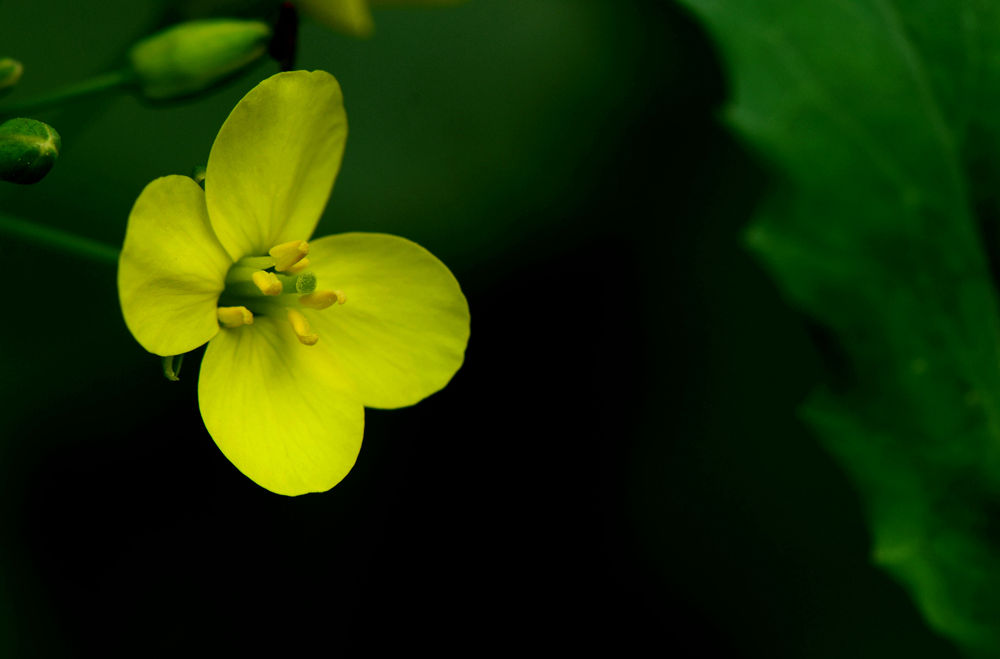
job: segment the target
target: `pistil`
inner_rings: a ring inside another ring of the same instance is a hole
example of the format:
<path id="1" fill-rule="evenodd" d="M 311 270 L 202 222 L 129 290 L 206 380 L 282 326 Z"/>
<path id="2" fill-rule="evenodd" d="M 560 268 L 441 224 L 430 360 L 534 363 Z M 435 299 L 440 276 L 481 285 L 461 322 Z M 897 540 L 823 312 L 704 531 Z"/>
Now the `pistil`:
<path id="1" fill-rule="evenodd" d="M 225 289 L 219 298 L 218 317 L 221 326 L 230 329 L 252 324 L 255 315 L 277 318 L 286 317 L 299 342 L 307 346 L 315 345 L 319 338 L 300 309 L 323 310 L 335 304 L 344 304 L 347 298 L 341 290 L 317 290 L 317 276 L 308 270 L 309 260 L 306 256 L 309 249 L 307 241 L 292 241 L 272 247 L 268 256 L 244 256 L 232 266 L 227 274 Z"/>

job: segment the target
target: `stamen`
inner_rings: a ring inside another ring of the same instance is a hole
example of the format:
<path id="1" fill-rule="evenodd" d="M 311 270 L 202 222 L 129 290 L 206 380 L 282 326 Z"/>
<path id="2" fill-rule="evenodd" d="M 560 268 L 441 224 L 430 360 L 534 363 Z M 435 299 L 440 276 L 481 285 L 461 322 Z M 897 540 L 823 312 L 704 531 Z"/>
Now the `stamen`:
<path id="1" fill-rule="evenodd" d="M 280 295 L 283 291 L 283 287 L 282 283 L 274 273 L 263 271 L 258 271 L 253 273 L 252 278 L 253 282 L 262 294 L 272 296 Z"/>
<path id="2" fill-rule="evenodd" d="M 232 328 L 253 324 L 253 313 L 244 306 L 233 306 L 229 307 L 219 307 L 217 310 L 217 315 L 219 322 L 223 327 Z"/>
<path id="3" fill-rule="evenodd" d="M 322 290 L 300 296 L 299 301 L 303 306 L 318 310 L 326 309 L 335 303 L 343 305 L 346 300 L 346 296 L 340 290 Z"/>
<path id="4" fill-rule="evenodd" d="M 324 290 L 302 295 L 298 298 L 301 305 L 317 310 L 321 310 L 329 307 L 337 301 L 337 297 L 334 291 Z"/>
<path id="5" fill-rule="evenodd" d="M 290 275 L 298 274 L 304 270 L 309 266 L 310 262 L 308 257 L 303 257 L 302 259 L 293 265 L 284 270 L 284 272 Z"/>
<path id="6" fill-rule="evenodd" d="M 288 309 L 287 315 L 293 329 L 301 343 L 308 346 L 314 345 L 318 340 L 318 335 L 312 332 L 308 321 L 302 313 L 295 309 Z"/>
<path id="7" fill-rule="evenodd" d="M 309 244 L 305 241 L 298 240 L 296 241 L 291 241 L 274 246 L 269 250 L 268 254 L 275 259 L 275 270 L 279 272 L 287 271 L 287 270 L 301 261 L 309 253 Z"/>

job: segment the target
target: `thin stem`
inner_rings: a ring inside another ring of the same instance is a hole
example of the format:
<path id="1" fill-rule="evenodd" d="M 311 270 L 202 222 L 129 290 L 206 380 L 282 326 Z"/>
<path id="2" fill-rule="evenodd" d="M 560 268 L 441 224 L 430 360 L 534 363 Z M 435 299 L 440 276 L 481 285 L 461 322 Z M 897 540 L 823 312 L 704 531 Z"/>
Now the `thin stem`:
<path id="1" fill-rule="evenodd" d="M 56 229 L 39 225 L 23 219 L 0 213 L 0 233 L 13 236 L 68 254 L 92 261 L 110 265 L 118 265 L 119 250 L 106 244 Z"/>
<path id="2" fill-rule="evenodd" d="M 60 105 L 66 101 L 126 85 L 134 80 L 134 73 L 128 69 L 122 69 L 94 77 L 78 83 L 72 84 L 52 92 L 16 103 L 0 106 L 0 115 L 14 115 Z"/>
<path id="3" fill-rule="evenodd" d="M 247 268 L 254 271 L 259 270 L 267 270 L 275 265 L 275 258 L 268 256 L 258 256 L 260 257 L 245 256 L 238 261 L 235 265 L 236 268 Z"/>

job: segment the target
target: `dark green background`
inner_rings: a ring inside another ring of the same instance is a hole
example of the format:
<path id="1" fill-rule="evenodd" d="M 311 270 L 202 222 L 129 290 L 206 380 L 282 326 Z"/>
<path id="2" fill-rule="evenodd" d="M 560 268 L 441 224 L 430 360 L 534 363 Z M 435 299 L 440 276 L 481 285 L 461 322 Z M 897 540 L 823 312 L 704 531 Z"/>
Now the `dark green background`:
<path id="1" fill-rule="evenodd" d="M 901 588 L 869 564 L 869 541 L 856 492 L 795 415 L 796 407 L 825 373 L 807 328 L 741 246 L 741 234 L 768 180 L 714 119 L 727 89 L 711 44 L 688 16 L 670 3 L 569 0 L 473 0 L 455 9 L 378 11 L 376 37 L 361 42 L 303 23 L 298 66 L 332 71 L 343 84 L 351 131 L 342 172 L 316 235 L 352 230 L 390 231 L 418 241 L 450 265 L 468 295 L 474 324 L 465 365 L 448 388 L 412 409 L 370 413 L 359 465 L 329 493 L 289 499 L 262 490 L 231 467 L 203 429 L 196 402 L 197 358 L 186 362 L 180 384 L 163 380 L 158 363 L 132 340 L 120 319 L 112 270 L 3 237 L 3 314 L 0 329 L 0 540 L 0 654 L 7 656 L 142 656 L 208 647 L 229 654 L 264 645 L 295 657 L 295 647 L 319 646 L 322 655 L 419 648 L 474 654 L 483 649 L 625 652 L 649 644 L 658 655 L 686 657 L 953 657 L 954 650 L 929 632 Z M 119 245 L 130 206 L 148 180 L 204 163 L 217 130 L 240 96 L 278 68 L 270 61 L 194 102 L 155 107 L 126 95 L 113 95 L 34 115 L 61 131 L 65 152 L 49 177 L 35 187 L 0 187 L 0 211 Z M 131 41 L 160 25 L 166 2 L 0 1 L 0 53 L 22 59 L 27 71 L 13 101 L 114 67 Z"/>

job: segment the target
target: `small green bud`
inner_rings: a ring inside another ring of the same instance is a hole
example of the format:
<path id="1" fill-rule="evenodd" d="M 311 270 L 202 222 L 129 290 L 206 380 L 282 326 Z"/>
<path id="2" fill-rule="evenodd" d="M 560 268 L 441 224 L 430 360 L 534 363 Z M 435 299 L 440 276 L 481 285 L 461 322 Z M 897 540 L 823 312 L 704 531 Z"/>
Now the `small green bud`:
<path id="1" fill-rule="evenodd" d="M 265 22 L 233 19 L 206 19 L 178 24 L 155 34 L 135 44 L 129 52 L 128 57 L 142 93 L 150 99 L 167 99 L 187 96 L 207 89 L 250 64 L 266 52 L 272 29 Z"/>
<path id="2" fill-rule="evenodd" d="M 10 91 L 19 81 L 23 72 L 23 67 L 22 63 L 11 58 L 0 58 L 0 96 Z"/>
<path id="3" fill-rule="evenodd" d="M 204 188 L 207 169 L 205 165 L 197 165 L 192 168 L 192 171 L 190 177 L 203 188 Z"/>
<path id="4" fill-rule="evenodd" d="M 24 184 L 37 183 L 47 174 L 54 164 L 61 148 L 61 138 L 55 129 L 45 123 L 31 119 L 21 118 L 14 118 L 0 124 L 0 180 Z"/>

